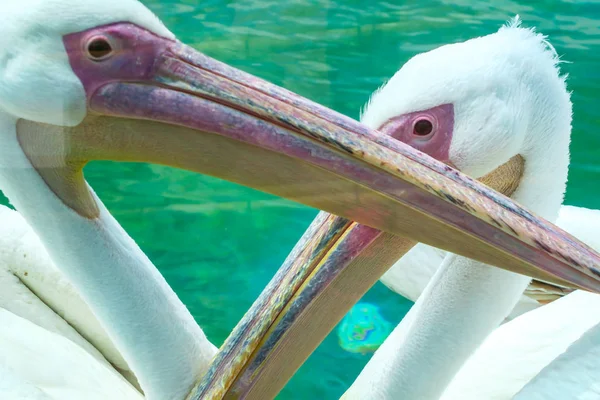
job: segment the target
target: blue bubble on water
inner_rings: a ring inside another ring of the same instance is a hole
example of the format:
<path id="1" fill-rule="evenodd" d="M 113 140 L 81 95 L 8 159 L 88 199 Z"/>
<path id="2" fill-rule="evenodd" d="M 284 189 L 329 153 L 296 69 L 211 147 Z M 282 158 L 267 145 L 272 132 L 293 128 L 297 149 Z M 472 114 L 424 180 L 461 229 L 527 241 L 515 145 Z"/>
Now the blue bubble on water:
<path id="1" fill-rule="evenodd" d="M 337 332 L 339 344 L 344 350 L 353 353 L 365 354 L 374 352 L 383 342 L 389 335 L 393 329 L 393 325 L 383 317 L 380 312 L 379 307 L 373 304 L 362 302 L 355 305 L 342 320 L 338 326 Z"/>

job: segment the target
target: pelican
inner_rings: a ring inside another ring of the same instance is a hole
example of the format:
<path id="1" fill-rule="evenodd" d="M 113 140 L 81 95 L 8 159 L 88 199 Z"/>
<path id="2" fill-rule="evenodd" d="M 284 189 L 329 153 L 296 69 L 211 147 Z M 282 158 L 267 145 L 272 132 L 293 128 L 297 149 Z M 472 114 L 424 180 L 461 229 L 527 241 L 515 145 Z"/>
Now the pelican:
<path id="1" fill-rule="evenodd" d="M 7 0 L 0 5 L 4 22 L 0 29 L 0 189 L 31 226 L 56 266 L 89 308 L 135 377 L 146 399 L 193 399 L 199 384 L 215 377 L 227 386 L 239 381 L 233 374 L 245 361 L 227 359 L 210 365 L 215 349 L 161 275 L 114 219 L 84 179 L 82 169 L 87 162 L 100 159 L 153 162 L 205 173 L 285 197 L 361 223 L 485 262 L 599 292 L 600 279 L 590 274 L 600 265 L 600 256 L 518 205 L 423 154 L 387 138 L 361 124 L 282 89 L 216 61 L 178 42 L 170 31 L 137 0 Z M 28 392 L 34 399 L 55 396 L 44 388 L 60 386 L 64 381 L 43 384 L 45 365 L 14 357 L 2 363 L 2 389 L 11 394 Z M 305 322 L 324 317 L 306 302 L 292 312 L 285 272 L 275 276 L 272 294 L 284 300 L 260 310 L 251 309 L 244 320 L 250 326 L 261 326 L 273 315 L 290 316 L 301 310 Z M 35 333 L 37 324 L 11 312 L 11 328 L 32 330 L 31 337 L 42 337 L 48 330 Z M 288 359 L 265 359 L 261 365 L 281 372 L 281 379 L 289 379 Z M 294 334 L 302 330 L 302 322 L 293 322 L 277 332 Z M 237 329 L 231 336 L 238 344 L 250 339 Z M 262 331 L 250 338 L 266 342 L 273 336 Z M 304 276 L 298 283 L 310 287 L 314 281 Z M 306 357 L 310 349 L 300 348 L 295 357 Z M 317 287 L 316 299 L 328 291 Z M 242 396 L 256 388 L 244 388 Z M 501 219 L 506 225 L 489 223 Z"/>
<path id="2" fill-rule="evenodd" d="M 549 306 L 523 315 L 496 330 L 460 370 L 462 365 L 486 337 L 507 315 L 530 282 L 529 277 L 491 270 L 486 266 L 465 258 L 447 254 L 413 309 L 375 354 L 344 397 L 349 399 L 390 398 L 400 395 L 409 399 L 438 399 L 450 382 L 443 399 L 509 399 L 547 363 L 560 354 L 568 344 L 598 322 L 598 316 L 582 305 L 597 297 L 587 293 L 573 293 Z M 557 68 L 558 61 L 555 51 L 542 35 L 520 27 L 517 20 L 495 34 L 439 49 L 425 55 L 421 60 L 433 63 L 433 56 L 457 54 L 457 62 L 465 62 L 470 51 L 478 51 L 479 59 L 498 75 L 489 83 L 475 73 L 469 77 L 490 91 L 479 100 L 488 107 L 492 107 L 502 117 L 495 130 L 483 132 L 475 127 L 479 137 L 487 139 L 487 144 L 476 140 L 466 141 L 464 137 L 452 137 L 447 160 L 474 176 L 481 176 L 489 162 L 497 163 L 496 154 L 508 151 L 509 158 L 518 155 L 524 158 L 524 172 L 512 197 L 550 220 L 557 218 L 566 184 L 570 130 L 571 105 L 564 81 Z M 373 99 L 364 117 L 379 124 L 380 102 L 387 96 L 388 102 L 398 82 L 408 77 L 402 69 Z M 485 147 L 479 158 L 472 152 L 479 143 Z M 431 152 L 440 152 L 439 145 L 425 144 Z M 556 332 L 557 320 L 570 327 Z M 454 134 L 460 133 L 458 117 Z M 506 87 L 493 86 L 503 81 Z M 488 52 L 482 51 L 482 46 L 487 46 Z M 477 62 L 474 73 L 481 65 Z"/>
<path id="3" fill-rule="evenodd" d="M 382 131 L 381 140 L 391 147 L 402 141 L 476 178 L 480 178 L 551 221 L 556 219 L 565 188 L 570 135 L 571 105 L 564 81 L 557 70 L 558 58 L 543 36 L 521 27 L 516 20 L 495 34 L 463 43 L 446 46 L 412 58 L 371 100 L 363 116 L 364 124 Z M 242 319 L 220 351 L 193 398 L 225 393 L 229 396 L 243 396 L 247 399 L 271 398 L 352 305 L 394 262 L 415 245 L 414 240 L 388 234 L 355 222 L 321 213 L 303 236 L 276 277 L 253 306 L 254 311 L 283 302 L 282 310 L 257 327 Z M 347 394 L 347 398 L 394 398 L 421 399 L 438 398 L 449 381 L 471 353 L 508 314 L 531 280 L 528 276 L 549 280 L 529 271 L 502 271 L 469 259 L 447 255 L 426 296 L 419 301 L 402 324 L 376 354 Z M 238 359 L 233 385 L 219 385 L 225 364 Z M 275 291 L 278 282 L 285 279 L 289 282 L 291 294 L 283 301 Z M 320 310 L 321 319 L 308 321 L 304 311 L 309 308 Z M 252 333 L 262 339 L 237 342 L 240 332 Z M 503 226 L 506 220 L 502 217 L 488 221 L 495 226 Z M 432 237 L 445 237 L 440 231 L 429 231 Z M 462 202 L 451 195 L 446 200 L 455 203 Z M 522 250 L 514 247 L 507 251 L 516 254 Z M 303 329 L 287 329 L 295 323 Z M 286 360 L 279 365 L 273 360 Z M 524 232 L 512 232 L 518 237 Z"/>
<path id="4" fill-rule="evenodd" d="M 598 326 L 600 322 L 600 313 L 596 311 L 600 304 L 600 296 L 582 291 L 570 293 L 564 288 L 538 283 L 527 290 L 511 313 L 508 319 L 518 318 L 496 329 L 468 359 L 453 378 L 441 397 L 442 400 L 465 399 L 514 399 L 574 398 L 580 396 L 598 396 L 600 392 L 596 384 Z M 414 300 L 419 297 L 447 254 L 443 250 L 420 244 L 412 249 L 382 277 L 382 282 L 393 290 Z M 564 205 L 559 210 L 556 225 L 598 250 L 600 246 L 596 229 L 600 221 L 600 211 Z M 347 398 L 354 398 L 355 389 L 348 392 Z M 555 303 L 536 308 L 559 297 Z M 570 109 L 565 108 L 561 114 L 570 113 Z"/>

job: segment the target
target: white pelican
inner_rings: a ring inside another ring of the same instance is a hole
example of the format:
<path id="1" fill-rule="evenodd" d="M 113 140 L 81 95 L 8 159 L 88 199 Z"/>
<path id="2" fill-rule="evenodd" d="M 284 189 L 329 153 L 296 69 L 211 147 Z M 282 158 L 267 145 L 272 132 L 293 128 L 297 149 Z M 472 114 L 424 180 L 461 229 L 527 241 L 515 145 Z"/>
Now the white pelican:
<path id="1" fill-rule="evenodd" d="M 518 19 L 494 34 L 457 44 L 445 46 L 413 58 L 372 98 L 363 119 L 367 124 L 381 126 L 384 131 L 392 129 L 406 142 L 413 143 L 475 177 L 481 177 L 519 154 L 524 160 L 524 170 L 512 198 L 550 220 L 557 218 L 566 185 L 569 157 L 568 150 L 571 128 L 571 105 L 564 81 L 557 68 L 558 58 L 555 51 L 542 35 L 520 27 Z M 464 257 L 448 254 L 414 307 L 378 350 L 344 397 L 350 399 L 387 398 L 438 399 L 465 361 L 510 312 L 530 282 L 528 277 L 492 268 Z M 442 66 L 445 71 L 451 70 L 455 79 L 442 86 L 444 94 L 437 102 L 420 110 L 408 109 L 396 95 L 404 85 L 419 85 L 430 94 L 434 89 L 429 84 Z M 402 131 L 407 113 L 418 111 L 412 117 L 440 121 L 439 112 L 430 106 L 454 104 L 453 124 L 445 125 L 446 121 L 438 122 L 432 137 L 424 140 L 411 132 Z M 449 132 L 447 139 L 437 133 Z"/>
<path id="2" fill-rule="evenodd" d="M 381 140 L 392 149 L 399 139 L 476 177 L 481 177 L 509 187 L 501 189 L 546 218 L 555 219 L 563 197 L 567 173 L 571 115 L 571 105 L 564 81 L 558 74 L 556 54 L 542 36 L 521 28 L 515 23 L 493 35 L 437 49 L 412 58 L 372 99 L 363 117 L 365 123 L 386 133 Z M 272 397 L 315 346 L 315 338 L 322 339 L 348 309 L 394 261 L 414 245 L 413 241 L 380 232 L 375 229 L 322 213 L 313 223 L 290 256 L 277 279 L 264 292 L 252 308 L 258 310 L 281 299 L 272 300 L 277 281 L 288 278 L 294 291 L 281 313 L 265 322 L 267 333 L 249 356 L 248 346 L 243 348 L 233 339 L 227 341 L 197 394 L 204 395 L 220 393 L 254 399 Z M 526 276 L 491 268 L 475 261 L 453 255 L 447 258 L 427 296 L 411 311 L 414 324 L 407 328 L 408 319 L 382 347 L 348 393 L 349 398 L 400 398 L 424 400 L 438 397 L 459 367 L 488 334 L 506 317 L 531 280 Z M 216 371 L 223 372 L 219 363 L 237 358 L 244 360 L 234 385 L 211 392 L 205 388 L 214 383 Z M 307 321 L 302 311 L 308 307 L 320 310 L 319 322 Z M 286 360 L 277 370 L 264 364 L 271 360 Z M 233 332 L 253 331 L 243 320 Z M 311 277 L 307 284 L 295 286 L 298 275 Z M 506 221 L 504 216 L 489 221 L 492 225 L 503 226 Z M 446 237 L 441 231 L 430 231 L 431 237 Z M 517 255 L 523 248 L 512 247 L 506 251 Z M 445 198 L 452 203 L 461 203 L 453 194 Z M 296 322 L 303 330 L 287 329 Z M 410 190 L 404 189 L 401 194 L 411 198 Z M 544 278 L 521 270 L 526 275 Z M 519 237 L 525 232 L 512 232 Z M 422 228 L 413 225 L 414 232 Z"/>
<path id="3" fill-rule="evenodd" d="M 204 373 L 215 349 L 157 270 L 112 217 L 83 178 L 82 167 L 89 161 L 99 159 L 154 162 L 206 173 L 283 196 L 398 235 L 402 235 L 486 262 L 600 291 L 600 279 L 585 274 L 600 264 L 600 257 L 512 203 L 428 157 L 384 137 L 358 123 L 282 89 L 220 63 L 176 41 L 172 33 L 137 0 L 5 0 L 0 6 L 4 23 L 0 29 L 0 188 L 37 234 L 54 263 L 90 309 L 138 381 L 147 399 L 183 399 Z M 10 393 L 32 390 L 31 396 L 53 396 L 31 377 L 47 377 L 34 360 L 24 369 L 13 358 L 1 367 L 7 373 L 1 385 Z M 217 363 L 207 376 L 229 386 L 242 359 Z M 263 310 L 252 309 L 245 320 L 251 327 L 263 324 L 281 309 L 269 303 Z M 285 309 L 290 299 L 285 273 L 275 276 L 274 296 Z M 283 318 L 303 311 L 304 322 L 324 317 L 306 304 L 283 314 Z M 287 357 L 261 363 L 289 378 Z M 279 333 L 298 332 L 303 324 L 294 322 L 279 329 Z M 262 330 L 250 338 L 268 342 L 272 336 Z M 237 330 L 232 337 L 237 344 L 251 339 Z M 13 325 L 37 330 L 17 317 Z M 505 219 L 505 226 L 489 225 L 489 220 Z M 300 349 L 295 356 L 305 357 L 308 349 Z M 550 253 L 564 255 L 564 260 L 555 259 Z M 505 252 L 516 246 L 518 255 Z"/>
<path id="4" fill-rule="evenodd" d="M 493 272 L 487 267 L 476 262 L 449 254 L 409 314 L 380 348 L 344 397 L 350 399 L 403 397 L 409 399 L 438 399 L 450 382 L 442 399 L 508 399 L 513 397 L 522 386 L 589 328 L 599 322 L 600 314 L 591 312 L 584 304 L 600 304 L 600 297 L 586 292 L 575 292 L 553 304 L 523 315 L 497 329 L 460 370 L 462 364 L 484 339 L 503 319 L 518 300 L 529 281 L 527 277 L 501 272 Z M 510 147 L 515 137 L 507 136 L 503 129 L 516 130 L 516 153 L 524 157 L 525 168 L 519 185 L 512 197 L 550 219 L 556 218 L 565 188 L 568 164 L 571 106 L 564 82 L 558 74 L 556 53 L 543 36 L 519 27 L 518 22 L 501 29 L 498 33 L 441 49 L 458 52 L 457 61 L 465 61 L 469 51 L 477 51 L 479 59 L 487 62 L 496 83 L 504 81 L 504 88 L 486 85 L 493 104 L 497 99 L 513 99 L 496 109 L 500 114 L 511 113 L 514 117 L 506 120 L 493 131 L 476 130 L 479 137 L 487 138 L 487 146 Z M 461 141 L 452 137 L 448 160 L 465 170 L 485 167 L 487 160 L 483 158 L 473 161 L 468 157 L 479 141 Z M 375 96 L 364 117 L 377 119 L 382 97 Z M 573 216 L 573 209 L 563 209 L 564 226 L 573 232 L 572 222 L 582 216 Z M 399 79 L 395 77 L 381 92 L 389 97 Z M 478 84 L 484 81 L 482 76 L 473 73 L 469 75 Z M 588 226 L 583 229 L 587 240 L 592 232 Z M 586 214 L 598 217 L 596 212 L 587 209 Z M 430 53 L 429 61 L 433 62 L 431 56 L 439 55 L 437 50 Z M 399 81 L 407 77 L 401 69 Z M 483 152 L 492 159 L 495 153 Z M 480 101 L 490 106 L 484 96 Z M 487 46 L 489 50 L 483 52 L 481 46 Z"/>

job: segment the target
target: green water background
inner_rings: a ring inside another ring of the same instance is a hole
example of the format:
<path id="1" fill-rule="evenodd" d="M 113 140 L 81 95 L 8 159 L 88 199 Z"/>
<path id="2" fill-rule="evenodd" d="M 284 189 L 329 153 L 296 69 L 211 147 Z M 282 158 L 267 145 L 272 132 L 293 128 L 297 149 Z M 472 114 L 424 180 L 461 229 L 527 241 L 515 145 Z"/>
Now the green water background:
<path id="1" fill-rule="evenodd" d="M 321 1 L 299 0 L 274 1 L 262 0 L 143 0 L 181 40 L 220 60 L 266 79 L 355 118 L 371 93 L 413 55 L 440 45 L 491 33 L 518 12 L 527 26 L 534 26 L 547 35 L 565 61 L 561 68 L 569 75 L 568 86 L 573 91 L 574 125 L 571 149 L 572 158 L 566 203 L 599 209 L 600 177 L 599 93 L 600 85 L 600 1 L 547 1 L 533 2 L 497 1 L 488 3 L 471 1 L 373 1 L 339 0 Z M 86 167 L 87 179 L 112 213 L 158 267 L 214 343 L 220 345 L 257 296 L 316 214 L 316 210 L 212 178 L 152 165 L 99 162 Z M 344 352 L 339 346 L 335 335 L 330 335 L 282 392 L 280 399 L 333 399 L 339 397 L 365 364 L 370 356 Z M 385 318 L 396 324 L 412 304 L 377 284 L 363 300 L 379 305 Z"/>

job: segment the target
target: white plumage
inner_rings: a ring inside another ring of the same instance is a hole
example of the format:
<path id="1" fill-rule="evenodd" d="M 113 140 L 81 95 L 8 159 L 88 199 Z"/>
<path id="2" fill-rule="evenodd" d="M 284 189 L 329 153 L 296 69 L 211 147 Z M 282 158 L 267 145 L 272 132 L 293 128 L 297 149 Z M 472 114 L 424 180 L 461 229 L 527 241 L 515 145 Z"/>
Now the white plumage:
<path id="1" fill-rule="evenodd" d="M 600 398 L 600 385 L 597 380 L 600 356 L 600 325 L 596 325 L 585 333 L 582 337 L 573 343 L 569 348 L 546 367 L 513 398 L 517 400 L 543 400 L 552 398 L 592 400 Z M 585 306 L 595 305 L 589 303 Z"/>
<path id="2" fill-rule="evenodd" d="M 529 382 L 589 330 L 600 323 L 600 295 L 582 291 L 575 291 L 566 296 L 520 316 L 496 329 L 469 359 L 454 378 L 442 397 L 443 400 L 474 400 L 478 399 L 505 400 L 511 399 Z M 600 250 L 600 237 L 597 230 L 600 225 L 600 211 L 568 206 L 563 206 L 556 224 L 596 250 Z M 551 381 L 555 388 L 553 397 L 536 397 L 540 399 L 560 398 L 565 399 L 575 399 L 578 390 L 586 389 L 589 384 L 589 373 L 595 369 L 578 362 L 566 371 L 563 366 L 560 374 L 554 373 L 552 377 L 543 383 L 542 376 L 537 379 L 539 386 Z M 594 360 L 593 367 L 598 365 L 593 355 L 598 353 L 593 344 L 598 342 L 600 336 L 592 337 L 586 342 L 586 348 L 590 349 L 589 360 Z M 524 392 L 519 399 L 524 400 L 536 399 Z"/>
<path id="3" fill-rule="evenodd" d="M 100 360 L 64 336 L 45 329 L 0 307 L 0 321 L 2 328 L 0 332 L 0 369 L 4 372 L 0 378 L 0 392 L 5 400 L 21 400 L 24 393 L 30 395 L 34 393 L 44 399 L 78 400 L 82 399 L 99 400 L 111 399 L 120 400 L 144 399 L 142 395 L 104 360 Z M 8 391 L 9 384 L 13 388 L 16 392 Z M 5 387 L 8 393 L 4 392 Z"/>
<path id="4" fill-rule="evenodd" d="M 3 342 L 0 346 L 2 357 L 11 354 L 18 358 L 19 352 L 29 343 L 54 349 L 55 354 L 60 354 L 58 348 L 66 349 L 65 341 L 57 337 L 63 337 L 85 350 L 91 357 L 75 357 L 76 363 L 69 366 L 73 359 L 64 362 L 63 373 L 76 367 L 82 375 L 93 364 L 102 364 L 114 373 L 120 373 L 137 387 L 137 380 L 99 322 L 74 288 L 53 264 L 39 239 L 19 213 L 0 205 L 0 307 L 3 311 L 0 334 L 15 335 L 13 340 L 20 340 L 18 348 L 12 342 Z M 38 360 L 30 358 L 22 358 L 23 367 L 20 372 L 43 370 Z M 7 367 L 13 365 L 8 359 L 0 357 Z M 39 347 L 36 353 L 45 358 L 44 352 Z M 37 337 L 44 337 L 44 342 L 36 343 Z M 29 335 L 34 325 L 40 328 Z M 45 337 L 41 330 L 47 331 Z M 31 377 L 26 375 L 31 384 Z M 61 373 L 55 369 L 53 373 Z"/>
<path id="5" fill-rule="evenodd" d="M 42 244 L 31 228 L 19 213 L 0 205 L 0 307 L 12 313 L 30 321 L 50 331 L 66 337 L 96 357 L 106 359 L 127 376 L 132 382 L 136 382 L 126 363 L 96 318 L 72 285 L 53 264 Z"/>

